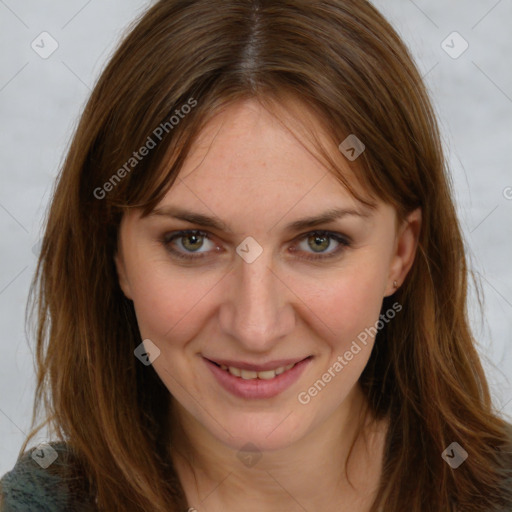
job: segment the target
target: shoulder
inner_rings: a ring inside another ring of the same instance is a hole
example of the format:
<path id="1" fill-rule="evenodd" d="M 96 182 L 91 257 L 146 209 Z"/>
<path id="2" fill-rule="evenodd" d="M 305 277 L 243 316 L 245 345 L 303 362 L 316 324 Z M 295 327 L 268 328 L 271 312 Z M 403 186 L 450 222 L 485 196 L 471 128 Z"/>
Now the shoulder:
<path id="1" fill-rule="evenodd" d="M 27 451 L 18 459 L 13 469 L 5 474 L 0 480 L 0 512 L 57 512 L 69 510 L 92 510 L 87 508 L 82 496 L 75 494 L 68 466 L 69 462 L 69 451 L 66 443 L 60 442 L 42 444 Z"/>

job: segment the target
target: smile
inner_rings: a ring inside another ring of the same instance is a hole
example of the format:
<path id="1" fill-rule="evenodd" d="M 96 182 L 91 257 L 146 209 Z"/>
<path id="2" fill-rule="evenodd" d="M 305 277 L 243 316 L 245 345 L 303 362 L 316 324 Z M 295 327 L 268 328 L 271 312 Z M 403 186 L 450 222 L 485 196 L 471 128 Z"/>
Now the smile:
<path id="1" fill-rule="evenodd" d="M 310 356 L 303 359 L 271 361 L 265 364 L 258 365 L 240 362 L 223 360 L 213 361 L 204 357 L 202 359 L 213 375 L 216 384 L 236 397 L 247 399 L 262 399 L 271 398 L 278 395 L 293 385 L 300 377 L 302 373 L 311 362 L 314 357 Z"/>
<path id="2" fill-rule="evenodd" d="M 221 365 L 220 366 L 221 369 L 227 371 L 232 375 L 247 380 L 257 379 L 268 380 L 272 379 L 281 374 L 293 368 L 297 363 L 293 363 L 286 366 L 281 366 L 276 369 L 256 372 L 257 371 L 246 370 L 231 366 Z"/>

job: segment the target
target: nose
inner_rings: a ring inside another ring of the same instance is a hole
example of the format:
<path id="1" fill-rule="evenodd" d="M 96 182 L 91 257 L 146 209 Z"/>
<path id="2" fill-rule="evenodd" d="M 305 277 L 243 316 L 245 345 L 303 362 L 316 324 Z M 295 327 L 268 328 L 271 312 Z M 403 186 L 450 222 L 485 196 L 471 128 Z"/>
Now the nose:
<path id="1" fill-rule="evenodd" d="M 235 339 L 241 348 L 248 352 L 268 352 L 281 340 L 293 331 L 296 322 L 293 304 L 293 293 L 287 286 L 272 267 L 270 251 L 264 251 L 253 263 L 248 263 L 240 258 L 230 275 L 225 297 L 219 311 L 221 328 L 223 333 Z"/>

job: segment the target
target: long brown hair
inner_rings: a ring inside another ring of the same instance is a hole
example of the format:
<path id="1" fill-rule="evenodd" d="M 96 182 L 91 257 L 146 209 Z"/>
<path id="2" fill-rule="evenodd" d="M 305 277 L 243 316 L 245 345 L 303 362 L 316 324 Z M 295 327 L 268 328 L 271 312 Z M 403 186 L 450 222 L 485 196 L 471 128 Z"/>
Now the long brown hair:
<path id="1" fill-rule="evenodd" d="M 19 453 L 45 424 L 74 453 L 87 492 L 96 497 L 100 511 L 181 511 L 187 506 L 169 455 L 169 393 L 152 368 L 141 365 L 132 352 L 141 341 L 133 306 L 120 290 L 114 262 L 120 219 L 127 208 L 141 208 L 146 215 L 170 188 L 200 128 L 225 106 L 244 98 L 255 97 L 270 107 L 286 95 L 304 105 L 324 124 L 325 134 L 336 145 L 353 133 L 367 146 L 354 168 L 369 192 L 394 206 L 400 218 L 420 206 L 423 220 L 417 257 L 403 285 L 392 298 L 403 304 L 403 311 L 379 334 L 361 382 L 374 416 L 390 418 L 381 484 L 371 512 L 408 510 L 412 512 L 460 510 L 482 512 L 494 506 L 512 506 L 512 490 L 504 484 L 510 472 L 507 424 L 493 409 L 487 384 L 469 326 L 466 307 L 468 269 L 436 121 L 425 87 L 406 47 L 389 24 L 369 2 L 362 0 L 161 0 L 148 10 L 125 38 L 99 80 L 84 111 L 54 191 L 30 298 L 37 313 L 37 387 L 31 433 Z M 470 454 L 464 464 L 454 471 L 440 455 L 455 440 Z M 41 406 L 45 411 L 44 421 L 34 428 Z M 332 172 L 345 182 L 334 166 Z M 390 307 L 385 298 L 382 311 Z"/>

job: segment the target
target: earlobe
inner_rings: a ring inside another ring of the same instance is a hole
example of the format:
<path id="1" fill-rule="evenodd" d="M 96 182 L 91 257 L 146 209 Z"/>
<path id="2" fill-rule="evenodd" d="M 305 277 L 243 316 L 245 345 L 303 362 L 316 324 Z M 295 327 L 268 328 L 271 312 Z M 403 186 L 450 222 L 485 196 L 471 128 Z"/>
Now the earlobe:
<path id="1" fill-rule="evenodd" d="M 409 214 L 403 222 L 398 231 L 395 243 L 395 251 L 392 258 L 389 270 L 388 282 L 385 296 L 392 295 L 401 286 L 413 264 L 417 250 L 419 237 L 421 231 L 422 213 L 419 207 Z"/>

